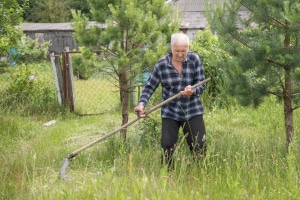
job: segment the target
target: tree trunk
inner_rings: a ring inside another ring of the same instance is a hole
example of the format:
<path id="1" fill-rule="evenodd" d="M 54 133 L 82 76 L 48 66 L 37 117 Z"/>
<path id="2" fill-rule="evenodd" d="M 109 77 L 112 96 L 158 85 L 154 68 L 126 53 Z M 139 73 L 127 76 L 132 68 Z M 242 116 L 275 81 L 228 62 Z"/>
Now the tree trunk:
<path id="1" fill-rule="evenodd" d="M 123 71 L 123 72 L 119 74 L 119 81 L 120 93 L 120 97 L 122 113 L 122 125 L 126 124 L 128 121 L 128 105 L 129 97 L 128 88 L 127 79 L 126 70 Z M 122 136 L 124 140 L 126 139 L 127 129 L 127 128 L 120 131 Z"/>
<path id="2" fill-rule="evenodd" d="M 288 151 L 290 143 L 291 143 L 294 133 L 293 118 L 292 97 L 292 83 L 291 72 L 291 68 L 287 67 L 284 68 L 285 83 L 283 91 L 284 99 L 284 113 L 286 132 L 286 145 L 287 151 Z M 290 48 L 291 39 L 289 34 L 288 33 L 285 37 L 284 42 L 284 47 L 286 48 Z"/>
<path id="3" fill-rule="evenodd" d="M 285 85 L 283 93 L 284 95 L 284 113 L 286 132 L 286 145 L 287 151 L 292 140 L 294 134 L 293 117 L 292 98 L 292 84 L 291 73 L 291 69 L 285 69 Z"/>

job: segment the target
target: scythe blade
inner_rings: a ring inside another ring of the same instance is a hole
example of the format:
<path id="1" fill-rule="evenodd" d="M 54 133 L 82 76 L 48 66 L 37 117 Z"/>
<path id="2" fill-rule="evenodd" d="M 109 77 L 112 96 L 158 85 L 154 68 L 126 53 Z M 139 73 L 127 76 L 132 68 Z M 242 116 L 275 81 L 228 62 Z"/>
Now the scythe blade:
<path id="1" fill-rule="evenodd" d="M 67 178 L 66 174 L 66 170 L 72 159 L 74 157 L 79 153 L 86 149 L 103 140 L 124 129 L 137 121 L 143 117 L 138 117 L 130 121 L 113 131 L 104 135 L 96 140 L 76 150 L 72 153 L 67 156 L 63 162 L 60 173 L 62 178 L 67 181 L 71 181 Z M 179 93 L 162 102 L 151 108 L 147 111 L 145 112 L 145 116 L 156 110 L 166 104 L 181 96 L 181 95 L 180 91 Z M 208 78 L 196 84 L 191 87 L 193 89 L 202 85 L 210 80 L 210 78 Z"/>

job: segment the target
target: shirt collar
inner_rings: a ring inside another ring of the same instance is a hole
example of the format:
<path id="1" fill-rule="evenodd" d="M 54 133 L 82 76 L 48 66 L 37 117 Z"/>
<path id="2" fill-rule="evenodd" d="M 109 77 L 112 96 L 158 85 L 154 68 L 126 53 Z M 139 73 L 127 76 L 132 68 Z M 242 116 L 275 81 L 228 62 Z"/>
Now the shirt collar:
<path id="1" fill-rule="evenodd" d="M 168 62 L 168 65 L 171 66 L 172 66 L 171 61 L 172 53 L 171 50 L 168 54 L 167 58 Z M 186 57 L 183 61 L 183 63 L 188 62 L 188 52 Z"/>

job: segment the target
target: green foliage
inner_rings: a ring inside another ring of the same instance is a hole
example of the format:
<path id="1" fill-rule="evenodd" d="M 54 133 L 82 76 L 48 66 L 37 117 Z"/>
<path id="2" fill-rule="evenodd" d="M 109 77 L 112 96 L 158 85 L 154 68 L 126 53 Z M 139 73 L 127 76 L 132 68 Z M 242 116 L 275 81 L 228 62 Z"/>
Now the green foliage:
<path id="1" fill-rule="evenodd" d="M 3 108 L 14 111 L 25 111 L 31 113 L 45 113 L 50 111 L 57 106 L 56 91 L 53 79 L 53 75 L 51 73 L 51 68 L 46 68 L 52 65 L 48 64 L 43 64 L 31 64 L 29 65 L 23 64 L 13 68 L 12 73 L 12 80 L 8 83 L 6 92 L 4 90 L 4 98 L 1 99 L 0 104 Z M 29 76 L 34 74 L 38 75 L 30 83 L 28 80 Z"/>
<path id="2" fill-rule="evenodd" d="M 118 83 L 123 120 L 122 124 L 128 122 L 128 108 L 133 106 L 130 102 L 130 97 L 133 91 L 135 77 L 147 67 L 150 69 L 157 61 L 161 56 L 167 52 L 168 47 L 166 38 L 170 38 L 171 34 L 178 31 L 179 23 L 176 19 L 173 19 L 172 10 L 163 0 L 146 1 L 142 2 L 134 0 L 88 0 L 93 18 L 98 24 L 92 26 L 88 26 L 89 19 L 80 12 L 72 10 L 74 20 L 73 27 L 75 31 L 73 35 L 77 43 L 98 52 L 100 62 L 104 61 L 107 65 L 103 66 L 103 70 L 110 73 L 110 77 L 117 77 Z M 126 130 L 124 130 L 122 135 L 126 135 Z"/>
<path id="3" fill-rule="evenodd" d="M 91 14 L 89 5 L 87 1 L 88 0 L 75 0 L 77 1 L 72 0 L 68 0 L 68 5 L 70 9 L 79 11 L 90 19 L 92 19 L 92 14 Z M 72 14 L 70 13 L 69 19 L 72 19 Z"/>
<path id="4" fill-rule="evenodd" d="M 124 144 L 117 134 L 78 154 L 70 164 L 67 170 L 67 175 L 71 182 L 65 182 L 59 176 L 59 172 L 62 162 L 69 153 L 95 140 L 119 125 L 120 118 L 118 114 L 112 112 L 101 115 L 85 117 L 72 115 L 65 116 L 44 114 L 24 117 L 15 112 L 1 112 L 0 119 L 0 160 L 1 166 L 0 177 L 1 198 L 6 199 L 172 199 L 264 199 L 269 200 L 292 199 L 299 199 L 300 195 L 299 175 L 300 151 L 300 139 L 295 136 L 289 153 L 286 152 L 285 145 L 282 141 L 284 128 L 278 125 L 284 119 L 280 103 L 274 98 L 266 98 L 257 109 L 248 108 L 239 106 L 216 109 L 206 113 L 208 152 L 205 160 L 194 160 L 192 155 L 185 149 L 186 145 L 184 140 L 178 143 L 174 158 L 175 168 L 169 172 L 161 163 L 161 151 L 159 142 L 155 141 L 149 144 L 138 142 L 143 132 L 143 119 L 132 125 L 129 129 L 127 140 Z M 58 122 L 50 127 L 44 127 L 42 124 L 54 118 Z M 297 109 L 295 125 L 299 128 L 300 122 L 300 114 Z M 157 130 L 156 125 L 149 119 L 149 130 Z M 158 115 L 150 117 L 156 121 Z M 190 185 L 201 186 L 195 189 Z"/>
<path id="5" fill-rule="evenodd" d="M 299 68 L 300 57 L 299 52 L 299 34 L 300 29 L 298 25 L 300 18 L 299 2 L 295 1 L 274 1 L 270 2 L 262 0 L 258 1 L 254 4 L 251 0 L 233 1 L 226 2 L 222 7 L 220 4 L 217 8 L 209 7 L 210 12 L 206 12 L 206 16 L 211 25 L 212 30 L 216 31 L 221 41 L 224 41 L 225 46 L 225 50 L 229 52 L 233 59 L 232 61 L 227 63 L 227 67 L 230 83 L 228 92 L 234 95 L 245 105 L 252 104 L 256 106 L 260 104 L 266 95 L 273 94 L 282 99 L 285 92 L 291 93 L 289 98 L 294 100 L 294 104 L 298 102 L 295 94 L 299 94 L 299 87 L 293 83 L 298 83 L 299 79 L 292 74 Z M 286 88 L 281 83 L 288 83 Z M 287 80 L 292 77 L 291 81 Z"/>
<path id="6" fill-rule="evenodd" d="M 38 40 L 38 38 L 34 39 L 29 38 L 31 37 L 23 36 L 21 40 L 16 47 L 18 54 L 17 54 L 12 58 L 18 63 L 31 63 L 38 62 L 42 61 L 46 59 L 48 54 L 48 50 L 51 44 L 51 42 L 49 41 L 44 41 L 43 43 L 39 43 Z"/>
<path id="7" fill-rule="evenodd" d="M 72 18 L 71 9 L 80 11 L 91 19 L 91 14 L 89 9 L 89 5 L 86 0 L 75 0 L 77 1 L 71 0 L 56 1 L 50 0 L 31 0 L 26 2 L 25 6 L 23 2 L 27 0 L 17 0 L 17 1 L 21 7 L 22 6 L 24 10 L 23 19 L 27 22 L 49 22 L 47 23 L 54 22 L 52 23 L 59 22 L 69 22 Z"/>
<path id="8" fill-rule="evenodd" d="M 87 29 L 88 18 L 79 12 L 73 11 L 74 25 L 73 25 L 75 32 L 74 37 L 79 44 L 91 47 L 96 50 L 99 50 L 101 58 L 110 60 L 111 66 L 107 66 L 118 70 L 115 72 L 121 73 L 126 69 L 130 68 L 134 78 L 135 74 L 145 68 L 145 66 L 150 66 L 152 67 L 159 57 L 167 52 L 167 47 L 166 40 L 174 31 L 178 30 L 178 22 L 171 19 L 170 12 L 164 4 L 164 1 L 159 0 L 143 3 L 131 0 L 127 0 L 125 1 L 89 1 L 90 7 L 95 20 L 98 22 L 104 23 L 108 26 L 104 29 L 97 27 L 89 27 L 89 31 L 85 30 Z M 144 53 L 145 56 L 141 59 L 140 55 Z"/>
<path id="9" fill-rule="evenodd" d="M 155 118 L 148 116 L 147 117 L 143 119 L 143 123 L 141 125 L 141 137 L 140 141 L 141 145 L 146 146 L 154 146 L 160 142 L 161 134 L 161 125 L 160 121 L 161 119 L 160 117 L 156 118 Z"/>
<path id="10" fill-rule="evenodd" d="M 0 74 L 4 73 L 4 71 L 5 73 L 9 65 L 9 63 L 5 61 L 0 61 Z"/>
<path id="11" fill-rule="evenodd" d="M 21 29 L 14 27 L 19 25 L 22 20 L 23 9 L 19 5 L 16 0 L 2 0 L 0 3 L 0 55 L 7 55 L 8 52 L 10 48 L 15 46 L 15 45 L 18 41 L 22 33 Z"/>
<path id="12" fill-rule="evenodd" d="M 27 22 L 31 22 L 30 17 L 31 13 L 33 10 L 33 8 L 37 6 L 37 2 L 41 0 L 29 0 L 31 1 L 25 0 L 17 0 L 18 4 L 23 8 L 23 17 L 22 15 L 23 20 Z"/>
<path id="13" fill-rule="evenodd" d="M 227 76 L 226 71 L 224 63 L 228 62 L 232 58 L 229 54 L 222 49 L 221 45 L 216 36 L 213 35 L 210 29 L 207 28 L 203 31 L 198 31 L 194 38 L 191 42 L 191 50 L 197 53 L 200 57 L 203 65 L 205 69 L 205 74 L 207 78 L 211 78 L 211 81 L 207 85 L 206 91 L 204 95 L 208 96 L 208 106 L 213 106 L 220 105 L 222 106 L 230 104 L 229 100 L 225 91 L 227 86 L 226 82 L 228 77 Z"/>
<path id="14" fill-rule="evenodd" d="M 209 12 L 206 12 L 206 16 L 213 30 L 217 32 L 220 39 L 224 42 L 226 50 L 232 55 L 233 59 L 228 64 L 229 78 L 230 82 L 229 87 L 229 92 L 237 97 L 238 100 L 244 105 L 253 105 L 257 107 L 265 97 L 271 94 L 282 100 L 285 117 L 283 121 L 286 127 L 286 145 L 287 149 L 292 140 L 294 134 L 293 115 L 294 110 L 300 107 L 299 96 L 300 93 L 299 82 L 300 81 L 295 73 L 299 69 L 300 56 L 299 51 L 300 45 L 299 40 L 300 2 L 293 0 L 281 1 L 277 0 L 273 1 L 258 0 L 254 3 L 250 0 L 230 0 L 221 5 L 216 6 L 210 5 Z"/>
<path id="15" fill-rule="evenodd" d="M 73 71 L 74 75 L 79 79 L 83 79 L 85 80 L 90 78 L 95 72 L 99 71 L 98 67 L 96 65 L 98 56 L 88 48 L 86 48 L 82 47 L 81 49 L 80 47 L 80 54 L 72 54 L 71 59 L 72 57 L 72 61 Z"/>
<path id="16" fill-rule="evenodd" d="M 30 0 L 25 8 L 24 19 L 25 21 L 30 22 L 37 22 L 52 23 L 67 22 L 71 19 L 69 19 L 70 13 L 70 9 L 68 5 L 68 1 L 66 0 L 61 1 L 51 0 Z M 18 0 L 21 1 L 23 0 Z"/>

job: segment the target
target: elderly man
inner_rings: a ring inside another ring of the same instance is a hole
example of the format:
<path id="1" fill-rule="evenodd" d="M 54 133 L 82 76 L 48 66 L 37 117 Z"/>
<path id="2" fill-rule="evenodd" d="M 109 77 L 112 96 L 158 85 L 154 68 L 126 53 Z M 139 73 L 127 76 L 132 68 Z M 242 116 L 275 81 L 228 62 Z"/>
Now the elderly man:
<path id="1" fill-rule="evenodd" d="M 162 128 L 162 146 L 167 164 L 170 168 L 172 161 L 172 156 L 176 147 L 180 127 L 181 127 L 186 138 L 187 143 L 191 152 L 194 152 L 197 157 L 202 157 L 205 152 L 205 138 L 206 134 L 203 116 L 204 110 L 199 96 L 205 91 L 205 84 L 192 90 L 191 86 L 205 79 L 205 75 L 201 60 L 197 54 L 189 51 L 189 37 L 183 33 L 176 33 L 171 36 L 171 41 L 170 48 L 171 52 L 166 55 L 157 62 L 148 80 L 143 89 L 138 106 L 136 106 L 134 110 L 138 116 L 143 117 L 145 116 L 144 109 L 151 96 L 155 91 L 160 83 L 162 87 L 162 98 L 165 100 L 181 92 L 182 96 L 165 105 L 161 108 Z"/>

